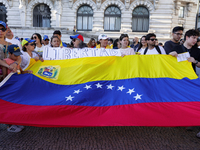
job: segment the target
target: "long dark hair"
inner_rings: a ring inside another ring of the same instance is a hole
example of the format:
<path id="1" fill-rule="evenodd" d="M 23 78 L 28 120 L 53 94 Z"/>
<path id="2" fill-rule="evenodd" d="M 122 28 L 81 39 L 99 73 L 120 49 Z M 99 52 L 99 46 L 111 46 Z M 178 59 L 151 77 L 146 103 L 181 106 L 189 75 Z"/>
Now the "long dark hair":
<path id="1" fill-rule="evenodd" d="M 122 39 L 126 37 L 129 38 L 128 34 L 121 34 L 120 38 L 119 39 L 121 42 L 122 40 Z"/>
<path id="2" fill-rule="evenodd" d="M 22 48 L 23 51 L 26 52 L 27 52 L 27 50 L 25 46 L 28 46 L 29 43 L 26 43 Z"/>
<path id="3" fill-rule="evenodd" d="M 42 38 L 40 34 L 38 33 L 34 33 L 31 37 L 32 40 L 34 35 L 35 35 L 39 38 L 41 46 L 42 44 Z"/>
<path id="4" fill-rule="evenodd" d="M 113 44 L 113 48 L 117 47 L 118 50 L 117 43 L 118 41 L 119 43 L 119 39 L 116 39 Z"/>
<path id="5" fill-rule="evenodd" d="M 87 45 L 89 47 L 93 46 L 92 45 L 92 41 L 96 41 L 95 40 L 94 38 L 91 38 Z"/>
<path id="6" fill-rule="evenodd" d="M 146 41 L 146 36 L 142 36 L 140 39 L 139 46 L 137 50 L 137 52 L 141 49 L 143 45 L 142 44 L 142 38 L 145 38 Z"/>

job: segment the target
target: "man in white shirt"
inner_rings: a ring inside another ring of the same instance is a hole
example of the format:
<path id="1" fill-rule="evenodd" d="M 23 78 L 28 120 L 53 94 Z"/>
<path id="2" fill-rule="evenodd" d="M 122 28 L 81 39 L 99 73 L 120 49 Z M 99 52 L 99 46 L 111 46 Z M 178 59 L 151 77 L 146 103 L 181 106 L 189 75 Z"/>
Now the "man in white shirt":
<path id="1" fill-rule="evenodd" d="M 156 41 L 157 41 L 156 36 L 154 33 L 150 33 L 146 35 L 146 39 L 148 47 L 142 51 L 141 52 L 142 55 L 149 54 L 166 54 L 166 53 L 163 47 L 159 46 L 157 46 L 155 45 Z"/>
<path id="2" fill-rule="evenodd" d="M 8 27 L 7 27 L 6 40 L 5 38 L 6 41 L 15 45 L 18 45 L 20 49 L 21 51 L 22 49 L 22 47 L 19 40 L 14 38 L 14 36 L 10 28 Z"/>

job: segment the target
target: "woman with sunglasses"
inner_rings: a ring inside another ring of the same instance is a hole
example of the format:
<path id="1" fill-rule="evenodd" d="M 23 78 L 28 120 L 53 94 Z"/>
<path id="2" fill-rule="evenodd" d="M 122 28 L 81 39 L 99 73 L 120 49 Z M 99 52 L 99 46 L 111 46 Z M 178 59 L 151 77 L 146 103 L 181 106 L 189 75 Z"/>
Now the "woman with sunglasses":
<path id="1" fill-rule="evenodd" d="M 26 38 L 22 41 L 22 45 L 23 55 L 21 55 L 22 61 L 20 65 L 23 70 L 28 67 L 28 66 L 30 63 L 31 58 L 35 59 L 35 61 L 41 60 L 40 59 L 40 58 L 37 53 L 33 52 L 35 48 L 35 40 L 32 40 L 28 38 Z"/>
<path id="2" fill-rule="evenodd" d="M 15 72 L 17 71 L 17 65 L 20 64 L 21 60 L 21 58 L 20 58 L 12 64 L 9 66 L 4 64 L 4 62 L 2 60 L 6 58 L 7 58 L 8 53 L 7 50 L 8 46 L 12 44 L 10 43 L 6 41 L 5 42 L 5 38 L 7 31 L 7 26 L 5 22 L 1 21 L 0 22 L 0 75 L 2 75 L 3 74 L 1 66 L 4 66 Z M 1 81 L 1 76 L 0 79 Z"/>
<path id="3" fill-rule="evenodd" d="M 7 47 L 12 44 L 10 43 L 6 41 L 5 42 L 5 38 L 7 31 L 7 27 L 6 23 L 5 23 L 2 21 L 0 21 L 0 59 L 4 59 L 7 55 Z"/>
<path id="4" fill-rule="evenodd" d="M 33 40 L 35 40 L 36 48 L 35 46 L 35 51 L 42 57 L 44 46 L 42 43 L 42 38 L 40 34 L 38 33 L 34 33 L 31 38 Z"/>
<path id="5" fill-rule="evenodd" d="M 129 45 L 129 36 L 126 34 L 121 34 L 120 38 L 119 38 L 121 46 L 120 50 L 121 52 L 121 56 L 124 57 L 126 55 L 134 55 L 135 53 L 133 48 L 129 48 L 131 47 L 127 45 Z"/>

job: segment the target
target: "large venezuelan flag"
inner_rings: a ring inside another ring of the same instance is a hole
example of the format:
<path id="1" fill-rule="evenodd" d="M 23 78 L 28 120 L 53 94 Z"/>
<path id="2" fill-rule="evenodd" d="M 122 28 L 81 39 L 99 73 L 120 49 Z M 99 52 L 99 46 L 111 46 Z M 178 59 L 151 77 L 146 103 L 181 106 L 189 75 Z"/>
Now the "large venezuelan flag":
<path id="1" fill-rule="evenodd" d="M 100 57 L 84 58 L 65 60 L 61 60 L 37 62 L 29 69 L 33 70 L 33 74 L 26 74 L 20 75 L 14 74 L 6 79 L 8 81 L 1 83 L 0 92 L 0 123 L 28 125 L 35 126 L 64 127 L 99 126 L 200 126 L 200 81 L 194 72 L 190 63 L 186 61 L 178 63 L 175 57 L 163 55 L 142 55 L 144 56 L 132 55 L 134 56 L 116 57 Z"/>

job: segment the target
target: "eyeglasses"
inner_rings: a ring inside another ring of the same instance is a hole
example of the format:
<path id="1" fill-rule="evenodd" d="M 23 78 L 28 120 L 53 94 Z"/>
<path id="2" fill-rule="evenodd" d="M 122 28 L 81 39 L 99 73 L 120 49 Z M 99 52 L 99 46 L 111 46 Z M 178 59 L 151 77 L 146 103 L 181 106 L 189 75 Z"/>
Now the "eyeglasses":
<path id="1" fill-rule="evenodd" d="M 0 30 L 3 32 L 4 32 L 8 29 L 4 28 L 1 28 Z"/>
<path id="2" fill-rule="evenodd" d="M 182 36 L 184 34 L 180 33 L 173 33 L 176 34 L 178 36 Z"/>
<path id="3" fill-rule="evenodd" d="M 157 39 L 149 39 L 152 41 L 157 41 Z"/>

